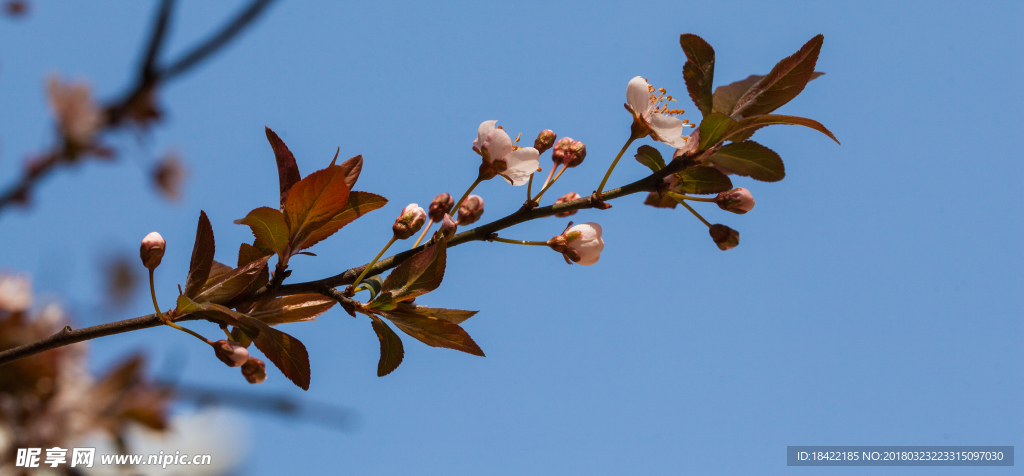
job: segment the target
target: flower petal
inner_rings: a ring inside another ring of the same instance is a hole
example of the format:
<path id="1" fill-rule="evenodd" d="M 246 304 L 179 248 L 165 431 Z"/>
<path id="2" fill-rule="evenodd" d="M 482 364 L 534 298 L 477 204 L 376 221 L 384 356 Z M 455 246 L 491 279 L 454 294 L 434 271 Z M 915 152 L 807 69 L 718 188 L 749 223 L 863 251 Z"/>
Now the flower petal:
<path id="1" fill-rule="evenodd" d="M 478 137 L 473 142 L 473 149 L 479 151 L 480 151 L 486 138 L 490 132 L 495 129 L 496 120 L 489 120 L 481 123 L 478 129 Z"/>
<path id="2" fill-rule="evenodd" d="M 601 238 L 602 232 L 601 226 L 596 223 L 585 223 L 574 226 L 565 232 L 566 235 L 576 231 L 580 232 L 580 236 L 576 239 L 568 243 L 569 247 L 575 250 L 579 253 L 581 260 L 575 263 L 585 266 L 589 266 L 595 264 L 599 259 L 600 254 L 604 247 L 604 240 Z"/>
<path id="3" fill-rule="evenodd" d="M 511 153 L 513 148 L 511 139 L 507 133 L 502 129 L 494 129 L 489 133 L 484 141 L 483 145 L 487 149 L 491 163 L 492 162 L 503 159 Z"/>
<path id="4" fill-rule="evenodd" d="M 627 102 L 635 114 L 640 115 L 645 115 L 651 108 L 649 86 L 646 80 L 642 76 L 637 76 L 630 80 L 627 86 Z"/>
<path id="5" fill-rule="evenodd" d="M 684 148 L 689 141 L 681 135 L 683 130 L 683 122 L 678 118 L 663 114 L 655 113 L 649 117 L 648 123 L 654 138 L 676 148 Z"/>
<path id="6" fill-rule="evenodd" d="M 531 174 L 535 173 L 539 163 L 539 151 L 532 147 L 523 147 L 511 152 L 506 158 L 507 168 L 503 174 L 512 181 L 515 186 L 523 185 L 528 182 Z"/>

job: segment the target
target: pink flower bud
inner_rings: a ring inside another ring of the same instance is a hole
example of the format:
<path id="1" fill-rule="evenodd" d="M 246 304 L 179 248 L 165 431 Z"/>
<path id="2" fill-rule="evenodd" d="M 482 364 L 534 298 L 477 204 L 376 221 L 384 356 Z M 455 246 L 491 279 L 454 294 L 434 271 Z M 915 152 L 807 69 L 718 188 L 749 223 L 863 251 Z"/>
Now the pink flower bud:
<path id="1" fill-rule="evenodd" d="M 718 247 L 722 250 L 729 250 L 739 245 L 739 233 L 736 231 L 724 225 L 716 224 L 710 227 L 709 232 Z"/>
<path id="2" fill-rule="evenodd" d="M 555 164 L 563 164 L 571 154 L 571 147 L 574 141 L 568 137 L 564 137 L 558 140 L 554 147 L 552 155 L 552 159 Z"/>
<path id="3" fill-rule="evenodd" d="M 450 239 L 455 233 L 457 229 L 457 225 L 456 223 L 449 214 L 445 213 L 441 221 L 440 233 L 447 239 Z"/>
<path id="4" fill-rule="evenodd" d="M 224 340 L 220 340 L 213 343 L 213 347 L 216 355 L 220 360 L 230 367 L 238 367 L 243 365 L 249 358 L 249 354 L 246 348 L 235 342 Z"/>
<path id="5" fill-rule="evenodd" d="M 586 147 L 581 141 L 573 141 L 569 147 L 569 153 L 564 161 L 565 165 L 570 168 L 580 165 L 586 157 Z"/>
<path id="6" fill-rule="evenodd" d="M 457 223 L 460 225 L 468 225 L 474 223 L 480 219 L 484 211 L 484 201 L 479 195 L 470 195 L 462 204 L 458 211 Z"/>
<path id="7" fill-rule="evenodd" d="M 575 192 L 571 192 L 566 194 L 559 198 L 555 201 L 555 205 L 575 200 L 581 198 L 581 196 Z M 560 212 L 555 214 L 556 217 L 567 217 L 576 214 L 578 210 L 570 210 L 568 211 Z"/>
<path id="8" fill-rule="evenodd" d="M 140 257 L 145 267 L 152 270 L 159 266 L 165 251 L 166 242 L 159 233 L 154 231 L 150 233 L 142 240 L 140 250 Z"/>
<path id="9" fill-rule="evenodd" d="M 715 200 L 719 207 L 724 210 L 739 214 L 745 214 L 753 208 L 755 203 L 751 193 L 746 188 L 736 188 L 731 190 L 719 193 Z"/>
<path id="10" fill-rule="evenodd" d="M 555 142 L 557 135 L 551 130 L 545 130 L 540 132 L 535 141 L 534 147 L 541 154 L 552 148 Z"/>
<path id="11" fill-rule="evenodd" d="M 429 206 L 429 217 L 433 222 L 437 223 L 442 221 L 444 215 L 450 212 L 452 207 L 454 206 L 454 200 L 450 194 L 446 193 L 442 193 L 435 197 Z"/>
<path id="12" fill-rule="evenodd" d="M 599 259 L 600 254 L 604 247 L 604 242 L 602 238 L 602 228 L 597 223 L 584 223 L 573 227 L 570 221 L 570 226 L 560 235 L 554 237 L 548 241 L 548 246 L 558 252 L 562 253 L 567 263 L 571 264 L 574 262 L 584 266 L 594 265 Z"/>
<path id="13" fill-rule="evenodd" d="M 399 239 L 406 239 L 413 235 L 421 229 L 426 220 L 427 214 L 417 203 L 412 203 L 403 209 L 400 215 L 396 220 L 393 226 L 394 235 Z"/>
<path id="14" fill-rule="evenodd" d="M 250 384 L 256 384 L 261 383 L 267 379 L 265 362 L 257 358 L 249 357 L 241 367 L 241 371 L 243 375 Z"/>

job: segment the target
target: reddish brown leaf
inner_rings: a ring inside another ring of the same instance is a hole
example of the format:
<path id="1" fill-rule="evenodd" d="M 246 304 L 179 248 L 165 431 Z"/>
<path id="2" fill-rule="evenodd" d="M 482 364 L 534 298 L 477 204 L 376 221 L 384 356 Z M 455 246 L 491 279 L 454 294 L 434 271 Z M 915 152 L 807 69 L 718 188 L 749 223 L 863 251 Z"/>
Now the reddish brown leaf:
<path id="1" fill-rule="evenodd" d="M 315 294 L 300 294 L 265 300 L 258 302 L 249 314 L 252 317 L 271 325 L 312 320 L 330 309 L 337 301 L 322 295 Z"/>
<path id="2" fill-rule="evenodd" d="M 311 374 L 308 354 L 306 348 L 299 340 L 268 325 L 258 320 L 251 319 L 252 323 L 259 328 L 259 334 L 253 338 L 253 342 L 260 351 L 290 380 L 305 391 L 309 389 Z"/>
<path id="3" fill-rule="evenodd" d="M 751 87 L 765 76 L 761 75 L 751 75 L 744 79 L 716 88 L 713 97 L 713 111 L 723 113 L 731 116 L 736 103 Z M 814 72 L 809 80 L 813 80 L 825 74 L 822 72 Z"/>
<path id="4" fill-rule="evenodd" d="M 680 43 L 687 60 L 683 69 L 683 74 L 689 95 L 702 114 L 706 116 L 712 112 L 712 88 L 714 71 L 715 53 L 712 47 L 704 40 L 697 35 L 689 34 L 681 34 Z"/>
<path id="5" fill-rule="evenodd" d="M 280 189 L 280 199 L 282 208 L 291 187 L 301 180 L 301 176 L 293 154 L 275 132 L 266 126 L 266 135 L 274 152 L 278 170 Z"/>
<path id="6" fill-rule="evenodd" d="M 368 192 L 354 191 L 349 193 L 345 207 L 328 222 L 311 233 L 308 237 L 297 249 L 306 249 L 334 234 L 342 228 L 368 212 L 381 208 L 388 202 L 387 198 Z"/>
<path id="7" fill-rule="evenodd" d="M 258 322 L 243 314 L 218 304 L 206 302 L 199 303 L 194 301 L 183 295 L 179 295 L 177 302 L 177 306 L 173 313 L 178 316 L 183 316 L 189 314 L 197 314 L 241 329 L 251 337 L 255 337 L 261 330 L 253 323 Z"/>
<path id="8" fill-rule="evenodd" d="M 245 218 L 235 220 L 234 224 L 241 224 L 249 226 L 254 236 L 258 242 L 280 256 L 287 254 L 289 231 L 284 214 L 279 210 L 268 207 L 260 207 L 249 212 Z"/>
<path id="9" fill-rule="evenodd" d="M 247 289 L 263 272 L 267 267 L 268 256 L 263 256 L 252 262 L 223 274 L 214 279 L 209 280 L 202 291 L 193 299 L 198 302 L 208 302 L 220 304 L 226 303 Z"/>
<path id="10" fill-rule="evenodd" d="M 396 307 L 400 311 L 404 311 L 451 322 L 456 324 L 460 324 L 475 315 L 480 311 L 471 311 L 463 310 L 425 307 L 403 302 Z"/>
<path id="11" fill-rule="evenodd" d="M 211 224 L 205 212 L 201 211 L 197 228 L 197 232 L 184 292 L 187 297 L 194 297 L 202 288 L 209 276 L 214 258 L 215 242 Z"/>
<path id="12" fill-rule="evenodd" d="M 377 372 L 378 377 L 382 377 L 389 374 L 399 366 L 404 358 L 404 349 L 403 344 L 399 336 L 382 320 L 375 316 L 371 316 L 373 329 L 377 335 L 380 342 L 380 357 Z"/>
<path id="13" fill-rule="evenodd" d="M 292 248 L 296 248 L 321 227 L 329 222 L 345 208 L 349 194 L 349 188 L 346 182 L 346 172 L 343 167 L 335 165 L 312 173 L 294 185 L 289 193 L 284 205 L 285 218 L 289 228 Z"/>
<path id="14" fill-rule="evenodd" d="M 826 135 L 839 144 L 838 139 L 826 128 L 818 122 L 811 119 L 794 116 L 767 114 L 765 115 L 748 117 L 736 122 L 723 136 L 721 140 L 729 140 L 740 135 L 745 131 L 751 129 L 755 129 L 771 125 L 779 124 L 800 125 L 814 129 Z"/>
<path id="15" fill-rule="evenodd" d="M 755 84 L 737 101 L 732 114 L 745 117 L 767 114 L 777 109 L 797 96 L 811 79 L 814 73 L 814 69 L 823 41 L 823 35 L 819 34 L 806 43 L 793 55 L 782 60 L 763 78 Z"/>
<path id="16" fill-rule="evenodd" d="M 465 352 L 473 355 L 484 356 L 483 352 L 464 329 L 457 324 L 444 320 L 422 315 L 414 312 L 396 310 L 382 312 L 382 315 L 390 320 L 404 332 L 430 346 L 448 348 Z"/>
<path id="17" fill-rule="evenodd" d="M 340 165 L 343 171 L 345 179 L 345 182 L 351 191 L 360 175 L 363 163 L 363 158 L 360 154 L 347 160 Z M 331 165 L 334 165 L 333 160 Z M 335 158 L 336 161 L 337 156 Z"/>
<path id="18" fill-rule="evenodd" d="M 442 237 L 440 241 L 427 247 L 399 265 L 385 280 L 380 294 L 370 305 L 379 301 L 399 302 L 409 300 L 438 288 L 443 280 L 446 262 L 446 240 Z"/>

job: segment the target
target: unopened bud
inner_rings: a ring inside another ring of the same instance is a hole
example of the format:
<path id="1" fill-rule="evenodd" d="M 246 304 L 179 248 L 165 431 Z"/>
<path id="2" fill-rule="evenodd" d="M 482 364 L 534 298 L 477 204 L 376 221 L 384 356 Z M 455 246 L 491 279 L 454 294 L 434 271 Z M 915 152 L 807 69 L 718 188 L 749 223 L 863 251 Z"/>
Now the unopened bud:
<path id="1" fill-rule="evenodd" d="M 440 232 L 445 238 L 450 240 L 455 233 L 457 229 L 457 225 L 456 223 L 449 214 L 445 213 L 441 221 Z"/>
<path id="2" fill-rule="evenodd" d="M 152 270 L 159 266 L 165 251 L 166 242 L 159 233 L 154 231 L 145 236 L 141 243 L 140 252 L 140 257 L 145 267 Z"/>
<path id="3" fill-rule="evenodd" d="M 397 239 L 406 239 L 413 235 L 421 229 L 426 220 L 426 212 L 417 203 L 412 203 L 403 209 L 400 215 L 396 220 L 393 226 L 393 233 Z"/>
<path id="4" fill-rule="evenodd" d="M 586 156 L 586 145 L 579 141 L 573 141 L 569 147 L 569 153 L 564 162 L 567 168 L 576 167 L 582 163 Z"/>
<path id="5" fill-rule="evenodd" d="M 731 190 L 719 193 L 715 200 L 719 207 L 724 210 L 739 214 L 745 214 L 754 207 L 755 203 L 751 193 L 746 188 L 736 188 Z"/>
<path id="6" fill-rule="evenodd" d="M 559 198 L 555 201 L 555 205 L 575 200 L 581 198 L 581 196 L 575 192 L 571 192 L 566 194 Z M 567 217 L 576 214 L 578 210 L 567 210 L 569 211 L 560 212 L 555 214 L 556 217 Z"/>
<path id="7" fill-rule="evenodd" d="M 540 132 L 535 140 L 534 147 L 541 154 L 552 148 L 555 142 L 557 135 L 551 130 L 545 130 Z"/>
<path id="8" fill-rule="evenodd" d="M 249 354 L 247 349 L 236 342 L 224 340 L 219 340 L 212 344 L 216 355 L 220 360 L 230 367 L 238 367 L 243 365 L 249 358 Z"/>
<path id="9" fill-rule="evenodd" d="M 254 384 L 261 383 L 266 380 L 266 367 L 264 362 L 260 359 L 249 357 L 241 367 L 241 371 L 243 375 L 249 383 Z"/>
<path id="10" fill-rule="evenodd" d="M 480 219 L 484 211 L 484 201 L 479 195 L 470 195 L 462 204 L 458 211 L 457 223 L 460 225 L 468 225 L 474 223 Z"/>
<path id="11" fill-rule="evenodd" d="M 454 206 L 454 200 L 450 194 L 446 193 L 442 193 L 435 197 L 429 206 L 429 217 L 433 222 L 438 223 L 442 221 L 444 215 L 450 212 L 452 207 Z"/>
<path id="12" fill-rule="evenodd" d="M 731 249 L 739 245 L 739 232 L 721 224 L 715 224 L 710 227 L 709 232 L 717 246 L 723 251 Z"/>
<path id="13" fill-rule="evenodd" d="M 562 254 L 568 264 L 576 263 L 585 266 L 590 266 L 597 262 L 604 247 L 604 242 L 602 238 L 602 229 L 600 225 L 595 223 L 585 223 L 573 226 L 571 221 L 566 230 L 560 235 L 554 237 L 547 242 L 548 246 Z"/>
<path id="14" fill-rule="evenodd" d="M 560 138 L 555 145 L 552 154 L 552 159 L 555 164 L 560 164 L 564 163 L 571 153 L 571 147 L 574 141 L 568 137 Z"/>

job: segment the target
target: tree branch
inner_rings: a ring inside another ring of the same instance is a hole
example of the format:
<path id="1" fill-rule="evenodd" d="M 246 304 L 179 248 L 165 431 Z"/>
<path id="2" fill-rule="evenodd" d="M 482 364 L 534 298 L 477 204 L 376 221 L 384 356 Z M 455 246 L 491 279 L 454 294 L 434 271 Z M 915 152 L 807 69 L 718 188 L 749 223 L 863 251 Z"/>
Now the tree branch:
<path id="1" fill-rule="evenodd" d="M 158 9 L 134 86 L 118 98 L 102 106 L 105 116 L 106 123 L 98 135 L 118 129 L 132 110 L 149 99 L 156 87 L 189 71 L 221 49 L 252 23 L 275 0 L 254 0 L 242 11 L 210 38 L 194 47 L 180 59 L 164 69 L 157 66 L 158 57 L 166 38 L 174 1 L 163 0 Z M 76 155 L 67 153 L 73 148 L 62 137 L 51 151 L 41 154 L 39 160 L 24 172 L 20 178 L 0 193 L 0 211 L 13 204 L 26 201 L 32 188 L 57 168 L 79 162 Z"/>
<path id="2" fill-rule="evenodd" d="M 163 323 L 154 313 L 146 316 L 75 330 L 68 329 L 42 340 L 0 352 L 0 365 L 4 365 L 19 359 L 67 345 L 106 336 L 159 326 Z M 567 202 L 533 209 L 525 206 L 513 213 L 495 221 L 455 235 L 447 244 L 449 248 L 468 242 L 485 240 L 490 234 L 523 222 L 546 217 L 562 212 L 598 207 L 602 208 L 603 201 L 590 196 Z M 363 265 L 324 279 L 300 283 L 263 287 L 253 295 L 258 298 L 309 293 L 319 293 L 337 300 L 348 313 L 353 301 L 335 289 L 339 286 L 351 284 L 367 265 Z M 664 177 L 693 163 L 689 157 L 682 157 L 671 162 L 663 169 L 644 178 L 619 188 L 605 191 L 602 196 L 605 201 L 645 191 L 655 191 Z M 367 275 L 376 275 L 395 267 L 425 248 L 429 243 L 378 261 Z M 254 302 L 253 297 L 246 300 L 226 303 L 226 307 L 234 307 Z M 190 314 L 175 321 L 199 320 L 204 319 Z"/>

